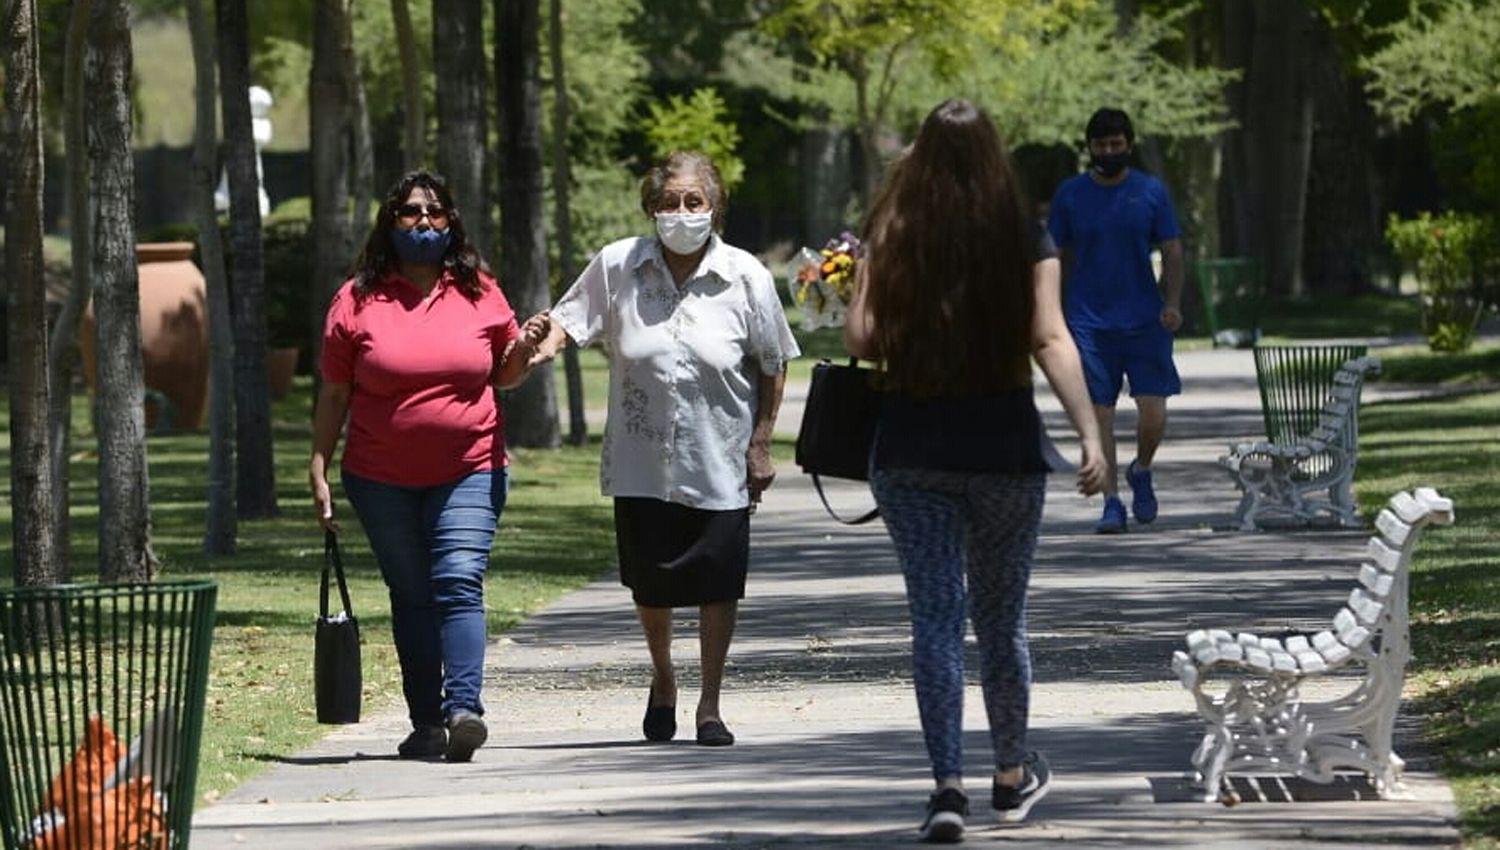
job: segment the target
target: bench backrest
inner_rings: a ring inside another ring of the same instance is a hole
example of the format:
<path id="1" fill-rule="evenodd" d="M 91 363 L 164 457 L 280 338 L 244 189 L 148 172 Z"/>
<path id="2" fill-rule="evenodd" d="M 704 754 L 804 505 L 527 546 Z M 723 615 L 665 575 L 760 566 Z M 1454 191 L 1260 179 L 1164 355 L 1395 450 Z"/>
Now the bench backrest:
<path id="1" fill-rule="evenodd" d="M 1352 460 L 1357 456 L 1358 440 L 1358 416 L 1361 393 L 1366 376 L 1379 371 L 1380 365 L 1378 357 L 1362 356 L 1345 361 L 1333 375 L 1332 384 L 1318 414 L 1316 426 L 1298 440 L 1340 446 Z"/>
<path id="2" fill-rule="evenodd" d="M 1394 668 L 1403 668 L 1409 659 L 1409 576 L 1411 559 L 1421 529 L 1430 524 L 1450 525 L 1454 518 L 1452 501 L 1430 488 L 1417 488 L 1414 492 L 1397 492 L 1378 515 L 1375 523 L 1378 534 L 1369 538 L 1355 589 L 1350 592 L 1347 602 L 1334 616 L 1332 632 L 1342 644 L 1356 651 L 1378 634 L 1382 659 Z"/>
<path id="3" fill-rule="evenodd" d="M 1259 346 L 1254 347 L 1254 360 L 1267 439 L 1275 444 L 1290 444 L 1308 435 L 1317 426 L 1322 408 L 1334 384 L 1334 375 L 1345 362 L 1367 354 L 1367 347 L 1362 345 Z"/>

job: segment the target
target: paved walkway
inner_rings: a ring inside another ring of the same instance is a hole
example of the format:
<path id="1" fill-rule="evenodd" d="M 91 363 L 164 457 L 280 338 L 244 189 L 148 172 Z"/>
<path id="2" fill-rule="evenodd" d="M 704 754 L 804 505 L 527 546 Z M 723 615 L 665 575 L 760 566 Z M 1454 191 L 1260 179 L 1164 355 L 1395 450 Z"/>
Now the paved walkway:
<path id="1" fill-rule="evenodd" d="M 788 468 L 754 521 L 751 582 L 731 660 L 723 711 L 740 742 L 727 750 L 703 749 L 690 744 L 697 652 L 690 611 L 679 616 L 680 738 L 672 745 L 645 745 L 639 733 L 649 667 L 627 594 L 610 576 L 561 600 L 494 645 L 486 697 L 493 735 L 473 764 L 407 763 L 390 755 L 406 726 L 398 709 L 339 730 L 198 813 L 194 848 L 384 848 L 655 847 L 710 844 L 747 848 L 786 844 L 872 848 L 909 846 L 930 784 L 909 681 L 904 596 L 893 553 L 881 526 L 847 531 L 822 517 L 806 478 Z M 1249 535 L 1224 531 L 1235 499 L 1227 478 L 1208 466 L 1227 439 L 1259 432 L 1258 402 L 1248 352 L 1199 352 L 1181 357 L 1187 393 L 1175 406 L 1170 442 L 1159 458 L 1163 516 L 1150 531 L 1105 540 L 1088 533 L 1099 503 L 1074 496 L 1062 477 L 1052 483 L 1030 605 L 1035 674 L 1031 742 L 1048 753 L 1057 775 L 1055 788 L 1024 827 L 1000 828 L 986 818 L 989 750 L 977 688 L 971 688 L 966 708 L 966 758 L 975 800 L 969 845 L 1253 847 L 1441 846 L 1457 843 L 1451 797 L 1403 728 L 1398 746 L 1411 765 L 1404 799 L 1372 802 L 1359 786 L 1324 788 L 1324 802 L 1246 803 L 1232 809 L 1194 801 L 1181 773 L 1199 733 L 1186 695 L 1166 665 L 1187 629 L 1210 624 L 1264 630 L 1311 627 L 1330 615 L 1348 587 L 1362 534 L 1309 530 Z M 866 504 L 869 493 L 851 484 L 833 497 L 851 508 Z M 1043 404 L 1054 434 L 1064 433 L 1054 401 Z"/>

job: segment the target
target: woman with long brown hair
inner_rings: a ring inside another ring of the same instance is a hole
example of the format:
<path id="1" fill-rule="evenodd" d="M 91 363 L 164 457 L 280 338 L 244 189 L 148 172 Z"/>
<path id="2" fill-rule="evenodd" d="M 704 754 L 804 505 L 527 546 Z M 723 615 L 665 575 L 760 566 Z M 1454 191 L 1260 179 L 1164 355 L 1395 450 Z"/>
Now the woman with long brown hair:
<path id="1" fill-rule="evenodd" d="M 1031 664 L 1025 628 L 1026 593 L 1045 493 L 1044 435 L 1032 395 L 1030 359 L 1041 367 L 1082 441 L 1079 492 L 1092 495 L 1102 486 L 1105 467 L 1076 349 L 1061 316 L 1057 253 L 1039 225 L 1029 219 L 1014 168 L 989 116 L 965 100 L 948 100 L 927 115 L 912 146 L 896 163 L 865 224 L 867 253 L 844 335 L 851 354 L 883 363 L 886 395 L 871 463 L 871 486 L 897 550 L 905 579 L 912 622 L 914 679 L 922 725 L 936 784 L 920 834 L 925 841 L 959 841 L 968 807 L 962 784 L 963 634 L 967 603 L 981 651 L 983 690 L 997 766 L 991 801 L 1002 821 L 1018 822 L 1047 791 L 1050 771 L 1044 758 L 1025 747 Z"/>

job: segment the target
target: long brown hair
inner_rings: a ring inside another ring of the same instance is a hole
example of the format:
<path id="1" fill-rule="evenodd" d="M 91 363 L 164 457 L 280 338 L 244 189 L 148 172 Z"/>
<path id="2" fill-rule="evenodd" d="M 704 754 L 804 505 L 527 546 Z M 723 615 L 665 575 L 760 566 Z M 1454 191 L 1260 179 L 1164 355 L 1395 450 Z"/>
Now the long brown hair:
<path id="1" fill-rule="evenodd" d="M 439 175 L 423 170 L 408 172 L 397 180 L 380 206 L 375 221 L 352 271 L 356 292 L 363 293 L 398 268 L 398 261 L 390 232 L 396 225 L 396 213 L 415 188 L 422 188 L 431 192 L 449 213 L 448 229 L 452 235 L 442 263 L 452 275 L 458 289 L 470 299 L 477 299 L 483 291 L 483 284 L 478 275 L 482 260 L 467 237 L 461 212 L 455 206 L 446 182 Z"/>
<path id="2" fill-rule="evenodd" d="M 967 100 L 949 99 L 938 106 L 924 120 L 913 145 L 894 166 L 865 223 L 868 300 L 871 307 L 876 345 L 885 363 L 887 387 L 918 396 L 980 394 L 1013 388 L 1026 379 L 1034 298 L 1031 272 L 1037 254 L 1021 188 L 1008 154 L 989 116 Z"/>

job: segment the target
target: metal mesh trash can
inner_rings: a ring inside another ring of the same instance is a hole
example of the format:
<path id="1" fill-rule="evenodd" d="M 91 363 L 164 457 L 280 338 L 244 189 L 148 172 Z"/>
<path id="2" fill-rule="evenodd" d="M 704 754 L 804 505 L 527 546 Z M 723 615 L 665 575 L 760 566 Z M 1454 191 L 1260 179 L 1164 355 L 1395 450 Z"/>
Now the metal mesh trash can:
<path id="1" fill-rule="evenodd" d="M 68 585 L 0 590 L 0 830 L 6 850 L 121 850 L 128 848 L 187 850 L 193 809 L 217 588 L 212 581 L 180 581 L 122 585 Z"/>
<path id="2" fill-rule="evenodd" d="M 1254 344 L 1261 337 L 1260 314 L 1264 293 L 1263 279 L 1259 263 L 1254 258 L 1222 258 L 1200 260 L 1195 263 L 1194 270 L 1202 301 L 1207 328 L 1215 346 L 1242 348 Z"/>

